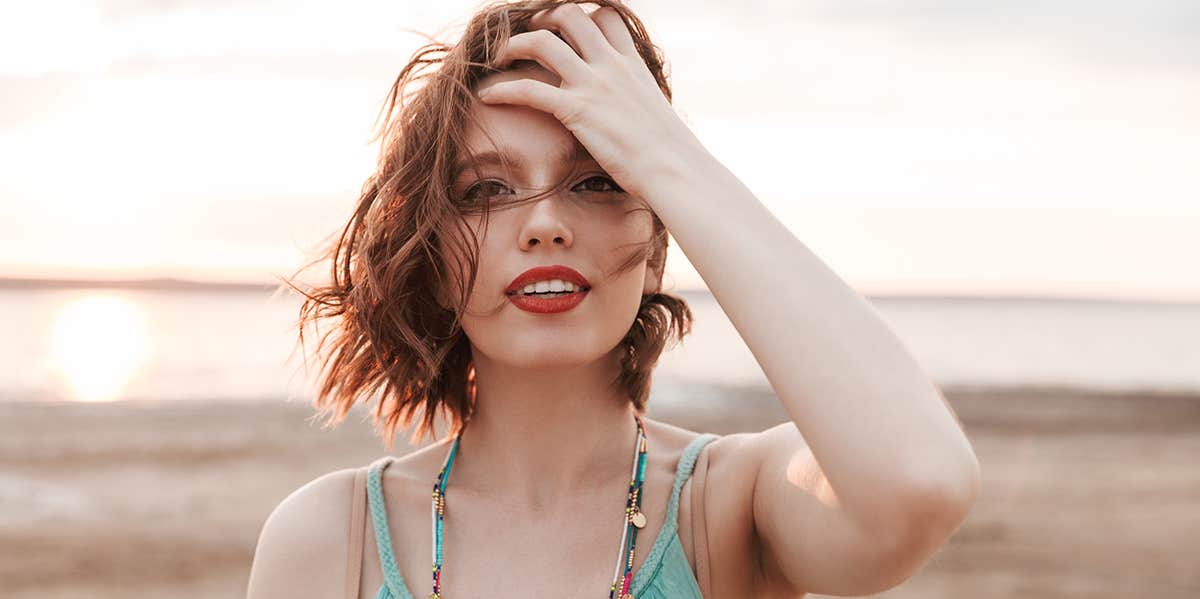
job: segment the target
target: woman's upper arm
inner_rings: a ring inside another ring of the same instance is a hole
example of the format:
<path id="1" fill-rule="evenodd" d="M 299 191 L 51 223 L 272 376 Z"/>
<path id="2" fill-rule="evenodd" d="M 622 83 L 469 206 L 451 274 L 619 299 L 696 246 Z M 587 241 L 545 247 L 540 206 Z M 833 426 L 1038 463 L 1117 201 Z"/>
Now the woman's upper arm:
<path id="1" fill-rule="evenodd" d="M 712 504 L 723 502 L 737 509 L 720 511 L 710 504 L 708 515 L 723 520 L 733 539 L 744 539 L 748 527 L 752 540 L 748 554 L 753 555 L 754 585 L 763 595 L 798 597 L 808 593 L 842 596 L 858 596 L 879 593 L 896 586 L 916 572 L 945 542 L 946 519 L 921 521 L 930 533 L 904 539 L 868 530 L 843 508 L 815 457 L 793 423 L 787 422 L 750 435 L 741 444 L 715 448 L 709 474 Z M 897 501 L 905 500 L 896 489 L 879 489 Z M 750 496 L 749 526 L 744 498 Z M 728 513 L 738 514 L 739 518 L 727 518 Z"/>
<path id="2" fill-rule="evenodd" d="M 344 591 L 354 473 L 354 469 L 343 469 L 323 475 L 292 492 L 277 505 L 265 522 L 259 536 L 249 576 L 247 599 L 266 599 L 286 596 L 290 599 L 339 597 Z"/>

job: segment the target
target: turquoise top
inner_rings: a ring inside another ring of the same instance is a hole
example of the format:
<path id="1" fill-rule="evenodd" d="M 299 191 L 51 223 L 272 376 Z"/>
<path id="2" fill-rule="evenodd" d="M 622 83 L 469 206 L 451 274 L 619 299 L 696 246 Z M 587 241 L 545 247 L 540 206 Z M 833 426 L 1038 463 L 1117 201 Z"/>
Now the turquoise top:
<path id="1" fill-rule="evenodd" d="M 698 584 L 684 553 L 677 529 L 678 500 L 681 488 L 691 473 L 700 450 L 709 442 L 716 439 L 718 435 L 707 433 L 698 436 L 687 445 L 679 461 L 664 523 L 645 560 L 634 573 L 629 592 L 637 599 L 702 599 Z M 376 599 L 414 599 L 400 573 L 396 562 L 388 524 L 381 483 L 382 472 L 395 458 L 375 462 L 368 472 L 367 489 L 370 510 L 384 581 L 376 595 Z M 608 589 L 597 589 L 597 597 L 603 591 Z"/>

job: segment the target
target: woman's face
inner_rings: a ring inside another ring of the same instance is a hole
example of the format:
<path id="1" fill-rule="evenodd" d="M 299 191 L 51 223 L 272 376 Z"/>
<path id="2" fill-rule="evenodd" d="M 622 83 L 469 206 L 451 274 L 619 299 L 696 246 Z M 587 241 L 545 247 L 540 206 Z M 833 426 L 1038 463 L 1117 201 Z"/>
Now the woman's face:
<path id="1" fill-rule="evenodd" d="M 478 272 L 462 322 L 477 364 L 482 360 L 524 368 L 581 365 L 596 361 L 615 349 L 635 319 L 643 295 L 657 290 L 657 278 L 642 256 L 633 269 L 617 272 L 639 245 L 648 242 L 652 234 L 652 213 L 642 199 L 624 193 L 591 158 L 570 131 L 550 114 L 522 105 L 490 105 L 474 102 L 476 122 L 467 130 L 467 146 L 457 160 L 495 150 L 509 156 L 509 166 L 480 160 L 477 169 L 463 168 L 452 179 L 451 198 L 475 205 L 488 200 L 492 209 L 485 225 L 482 213 L 465 212 L 467 221 L 479 240 Z M 515 278 L 533 267 L 563 265 L 578 271 L 590 287 L 578 304 L 566 311 L 541 313 L 520 309 L 507 291 Z M 483 83 L 529 77 L 557 86 L 558 75 L 539 66 L 527 66 L 486 76 Z M 511 204 L 512 199 L 522 199 L 547 190 L 565 178 L 564 187 L 531 203 Z M 573 159 L 577 151 L 582 152 L 578 163 Z"/>

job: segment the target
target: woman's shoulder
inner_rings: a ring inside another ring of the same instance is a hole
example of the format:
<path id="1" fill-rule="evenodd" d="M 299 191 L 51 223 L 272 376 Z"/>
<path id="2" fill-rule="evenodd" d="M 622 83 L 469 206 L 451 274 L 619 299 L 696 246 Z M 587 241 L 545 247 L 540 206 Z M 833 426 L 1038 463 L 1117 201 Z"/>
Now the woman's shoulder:
<path id="1" fill-rule="evenodd" d="M 358 467 L 352 467 L 335 470 L 318 476 L 295 489 L 280 501 L 269 516 L 264 526 L 264 532 L 273 528 L 311 528 L 312 524 L 323 522 L 336 523 L 344 526 L 350 515 L 354 481 Z M 294 527 L 288 525 L 306 523 L 308 527 Z M 340 512 L 345 512 L 346 520 L 339 520 Z M 321 532 L 321 527 L 316 527 L 317 532 Z"/>
<path id="2" fill-rule="evenodd" d="M 382 455 L 359 466 L 338 469 L 323 474 L 299 486 L 279 503 L 266 521 L 269 526 L 272 520 L 287 521 L 311 522 L 324 515 L 322 521 L 330 521 L 335 524 L 347 525 L 353 505 L 355 478 L 361 471 L 365 478 L 371 466 L 387 462 L 383 478 L 390 484 L 400 483 L 403 479 L 421 480 L 418 474 L 427 471 L 429 462 L 438 460 L 437 448 L 423 447 L 402 455 Z M 343 515 L 347 518 L 340 520 Z"/>
<path id="3" fill-rule="evenodd" d="M 646 425 L 648 441 L 656 442 L 657 447 L 665 449 L 667 453 L 677 457 L 694 441 L 707 434 L 664 421 L 643 416 L 643 421 Z M 713 444 L 722 437 L 718 435 L 712 442 Z"/>
<path id="4" fill-rule="evenodd" d="M 321 475 L 300 486 L 280 501 L 268 516 L 259 535 L 250 574 L 248 598 L 285 596 L 296 597 L 330 597 L 342 592 L 348 537 L 348 529 L 351 518 L 353 488 L 356 468 L 344 468 Z"/>
<path id="5" fill-rule="evenodd" d="M 321 597 L 340 596 L 344 591 L 351 524 L 355 498 L 355 478 L 360 471 L 365 474 L 372 464 L 388 462 L 382 478 L 390 501 L 405 500 L 409 494 L 417 501 L 428 501 L 420 475 L 437 457 L 437 447 L 426 446 L 399 456 L 381 456 L 370 462 L 321 474 L 294 489 L 277 504 L 268 516 L 259 535 L 251 569 L 247 599 L 285 596 L 294 597 Z"/>

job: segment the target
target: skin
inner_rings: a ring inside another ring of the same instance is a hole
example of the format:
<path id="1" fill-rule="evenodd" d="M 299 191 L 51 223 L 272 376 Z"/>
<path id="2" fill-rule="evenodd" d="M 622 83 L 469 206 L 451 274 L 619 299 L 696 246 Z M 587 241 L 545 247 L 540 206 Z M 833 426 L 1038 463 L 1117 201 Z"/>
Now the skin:
<path id="1" fill-rule="evenodd" d="M 698 580 L 704 597 L 799 597 L 805 594 L 860 595 L 888 590 L 918 571 L 960 525 L 979 493 L 979 463 L 947 402 L 870 304 L 806 248 L 694 137 L 660 93 L 618 15 L 607 8 L 588 13 L 572 3 L 535 16 L 535 30 L 512 37 L 501 61 L 532 60 L 542 66 L 505 71 L 483 80 L 477 115 L 494 140 L 527 158 L 527 168 L 485 172 L 514 190 L 546 187 L 570 172 L 572 185 L 595 173 L 606 173 L 625 193 L 606 197 L 569 191 L 493 213 L 482 239 L 481 266 L 464 324 L 478 368 L 479 411 L 465 433 L 446 494 L 457 520 L 446 527 L 443 587 L 455 597 L 592 597 L 607 591 L 619 539 L 618 520 L 627 484 L 635 432 L 629 406 L 602 384 L 616 367 L 613 349 L 632 321 L 641 295 L 653 290 L 658 278 L 644 266 L 611 277 L 623 243 L 649 238 L 649 215 L 627 209 L 644 203 L 660 216 L 756 357 L 791 420 L 763 432 L 726 435 L 708 445 L 699 460 L 707 465 L 706 484 L 693 494 L 690 479 L 681 494 L 679 532 L 690 565 L 707 564 Z M 317 478 L 285 499 L 264 525 L 251 577 L 249 596 L 332 597 L 342 593 L 352 469 Z M 428 596 L 430 585 L 429 490 L 447 448 L 445 441 L 407 454 L 385 472 L 384 490 L 402 574 L 416 596 Z M 534 265 L 562 263 L 580 270 L 595 288 L 576 310 L 551 316 L 526 313 L 504 303 L 503 289 L 515 275 Z M 661 528 L 679 452 L 697 433 L 646 418 L 649 458 L 644 507 L 650 524 L 639 533 L 635 572 Z M 373 597 L 382 581 L 372 536 L 367 536 L 360 597 Z M 591 157 L 576 168 L 550 158 L 577 140 Z M 480 131 L 472 131 L 472 152 L 491 146 Z M 706 532 L 698 543 L 692 532 L 698 522 Z"/>
<path id="2" fill-rule="evenodd" d="M 453 184 L 454 197 L 485 181 L 495 206 L 484 229 L 481 216 L 468 218 L 472 229 L 480 237 L 479 270 L 461 326 L 471 343 L 478 395 L 477 410 L 464 437 L 453 469 L 457 485 L 469 485 L 526 506 L 550 505 L 562 496 L 628 475 L 629 463 L 636 432 L 629 401 L 605 383 L 618 374 L 619 343 L 635 319 L 642 296 L 657 290 L 657 276 L 642 260 L 634 270 L 616 272 L 635 244 L 648 242 L 652 233 L 651 215 L 644 202 L 622 191 L 590 157 L 577 164 L 554 159 L 575 149 L 580 143 L 553 116 L 525 106 L 476 104 L 476 124 L 467 132 L 469 155 L 494 148 L 485 131 L 497 145 L 523 164 L 509 172 L 499 165 L 482 166 L 478 174 L 467 168 Z M 508 300 L 504 290 L 517 275 L 535 266 L 564 264 L 584 274 L 592 288 L 578 307 L 560 314 L 537 314 L 520 310 Z M 532 78 L 557 85 L 556 75 L 537 66 L 489 76 L 481 84 Z M 568 175 L 568 188 L 531 203 L 507 206 L 503 202 L 549 188 Z M 490 450 L 503 446 L 502 455 Z"/>

